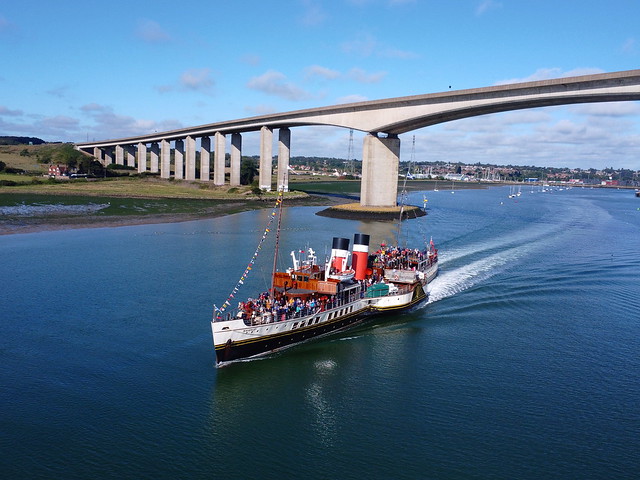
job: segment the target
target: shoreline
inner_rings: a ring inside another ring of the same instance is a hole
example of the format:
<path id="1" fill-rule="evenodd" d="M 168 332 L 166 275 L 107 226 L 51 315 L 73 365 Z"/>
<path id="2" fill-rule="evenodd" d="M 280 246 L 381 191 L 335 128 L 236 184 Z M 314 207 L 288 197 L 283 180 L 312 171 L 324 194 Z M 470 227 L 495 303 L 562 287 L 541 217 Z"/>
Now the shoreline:
<path id="1" fill-rule="evenodd" d="M 259 209 L 273 207 L 272 202 L 266 201 L 260 203 L 252 202 L 233 201 L 220 202 L 204 211 L 193 213 L 146 214 L 136 215 L 111 215 L 107 216 L 97 214 L 67 215 L 53 215 L 33 217 L 12 217 L 0 220 L 0 235 L 24 234 L 90 228 L 106 228 L 154 224 L 175 223 L 208 219 Z M 354 199 L 329 195 L 311 194 L 304 198 L 291 199 L 287 201 L 288 206 L 328 206 L 351 202 Z"/>

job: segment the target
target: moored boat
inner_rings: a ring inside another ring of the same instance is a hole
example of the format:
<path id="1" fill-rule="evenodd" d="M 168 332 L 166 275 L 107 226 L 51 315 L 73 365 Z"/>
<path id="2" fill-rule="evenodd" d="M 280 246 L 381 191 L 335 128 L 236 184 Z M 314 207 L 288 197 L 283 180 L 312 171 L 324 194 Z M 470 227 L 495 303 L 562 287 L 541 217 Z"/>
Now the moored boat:
<path id="1" fill-rule="evenodd" d="M 293 265 L 285 271 L 279 272 L 274 269 L 271 288 L 255 297 L 239 302 L 236 308 L 231 308 L 233 293 L 220 309 L 216 306 L 211 324 L 217 365 L 272 353 L 300 343 L 358 326 L 384 313 L 402 311 L 414 307 L 428 299 L 427 285 L 438 274 L 438 252 L 432 240 L 422 250 L 382 245 L 373 252 L 369 252 L 370 235 L 356 233 L 353 238 L 353 249 L 349 249 L 350 240 L 346 238 L 333 238 L 331 254 L 325 263 L 319 263 L 313 249 L 309 248 L 304 251 L 306 258 L 298 259 L 292 251 Z M 247 273 L 249 268 L 241 278 L 241 284 Z"/>

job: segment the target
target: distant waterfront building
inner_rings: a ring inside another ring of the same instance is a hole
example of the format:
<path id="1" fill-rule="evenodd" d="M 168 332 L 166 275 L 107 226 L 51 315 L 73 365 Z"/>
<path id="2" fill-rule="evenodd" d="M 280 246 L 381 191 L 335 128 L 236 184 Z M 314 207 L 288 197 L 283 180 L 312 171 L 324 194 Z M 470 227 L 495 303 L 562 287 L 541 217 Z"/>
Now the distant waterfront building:
<path id="1" fill-rule="evenodd" d="M 445 180 L 460 181 L 469 181 L 470 179 L 471 178 L 463 174 L 457 174 L 449 173 L 444 176 Z"/>
<path id="2" fill-rule="evenodd" d="M 68 167 L 64 165 L 50 165 L 48 171 L 48 175 L 52 177 L 57 177 L 66 176 L 68 173 Z"/>

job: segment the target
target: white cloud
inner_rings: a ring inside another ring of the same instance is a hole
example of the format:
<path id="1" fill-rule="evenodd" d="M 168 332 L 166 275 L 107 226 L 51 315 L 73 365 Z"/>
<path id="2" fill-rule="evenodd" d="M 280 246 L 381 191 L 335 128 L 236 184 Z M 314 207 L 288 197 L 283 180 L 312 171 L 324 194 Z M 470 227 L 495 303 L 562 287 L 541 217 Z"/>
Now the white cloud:
<path id="1" fill-rule="evenodd" d="M 640 104 L 636 102 L 605 102 L 601 103 L 595 103 L 575 105 L 568 107 L 568 110 L 579 115 L 599 116 L 614 117 L 626 117 L 624 116 L 634 117 L 640 115 Z"/>
<path id="2" fill-rule="evenodd" d="M 353 94 L 353 95 L 344 96 L 337 99 L 337 103 L 340 104 L 353 103 L 357 103 L 367 101 L 370 99 L 362 95 L 357 94 Z"/>
<path id="3" fill-rule="evenodd" d="M 633 54 L 637 53 L 638 48 L 638 44 L 636 39 L 632 37 L 631 37 L 627 39 L 626 39 L 621 48 L 622 52 L 628 54 Z"/>
<path id="4" fill-rule="evenodd" d="M 377 54 L 380 56 L 386 58 L 393 58 L 405 60 L 414 59 L 421 57 L 417 53 L 398 49 L 392 48 L 384 48 Z"/>
<path id="5" fill-rule="evenodd" d="M 172 40 L 170 36 L 156 21 L 148 19 L 141 19 L 138 23 L 135 33 L 137 37 L 148 43 L 163 43 Z"/>
<path id="6" fill-rule="evenodd" d="M 44 131 L 51 132 L 59 132 L 61 135 L 70 130 L 72 131 L 77 130 L 80 123 L 78 119 L 66 116 L 60 115 L 50 117 L 45 117 L 36 123 L 41 126 Z"/>
<path id="7" fill-rule="evenodd" d="M 310 94 L 287 80 L 286 76 L 282 73 L 274 70 L 270 70 L 259 76 L 252 78 L 247 84 L 248 88 L 288 100 L 295 101 L 305 100 L 311 98 Z"/>
<path id="8" fill-rule="evenodd" d="M 143 119 L 137 119 L 131 116 L 126 115 L 116 114 L 111 107 L 95 103 L 91 103 L 80 107 L 80 111 L 86 115 L 89 121 L 88 125 L 81 128 L 79 133 L 82 133 L 82 128 L 87 133 L 94 134 L 95 138 L 105 139 L 110 138 L 119 138 L 137 135 L 142 135 L 157 131 L 166 131 L 181 128 L 182 124 L 176 120 L 162 120 L 158 121 Z"/>
<path id="9" fill-rule="evenodd" d="M 342 49 L 345 53 L 362 57 L 370 57 L 372 56 L 384 58 L 405 59 L 413 59 L 421 57 L 414 52 L 404 50 L 389 46 L 382 43 L 377 40 L 370 34 L 361 34 L 356 38 L 342 44 Z"/>
<path id="10" fill-rule="evenodd" d="M 322 24 L 326 20 L 327 16 L 321 7 L 319 3 L 314 1 L 308 0 L 303 0 L 302 3 L 304 11 L 301 17 L 301 23 L 306 26 L 314 26 Z"/>
<path id="11" fill-rule="evenodd" d="M 381 81 L 387 74 L 387 72 L 366 73 L 363 69 L 355 67 L 348 72 L 348 77 L 357 82 L 362 83 L 370 84 L 371 83 L 377 83 Z"/>
<path id="12" fill-rule="evenodd" d="M 495 85 L 503 85 L 536 81 L 585 75 L 589 75 L 603 73 L 603 70 L 596 68 L 577 68 L 572 70 L 566 71 L 556 67 L 551 68 L 541 68 L 527 77 L 521 78 L 516 78 L 501 80 L 495 83 Z"/>
<path id="13" fill-rule="evenodd" d="M 253 54 L 246 54 L 241 58 L 241 62 L 252 66 L 256 66 L 260 64 L 261 60 L 260 56 Z"/>
<path id="14" fill-rule="evenodd" d="M 313 65 L 305 68 L 305 78 L 308 79 L 318 78 L 325 79 L 335 79 L 341 76 L 340 72 L 338 71 L 317 65 Z"/>
<path id="15" fill-rule="evenodd" d="M 7 106 L 0 105 L 0 115 L 3 116 L 20 116 L 24 113 L 20 110 L 12 110 L 6 107 Z"/>
<path id="16" fill-rule="evenodd" d="M 65 98 L 67 94 L 69 87 L 65 86 L 60 86 L 47 90 L 46 93 L 52 96 L 59 98 Z"/>
<path id="17" fill-rule="evenodd" d="M 167 93 L 172 91 L 175 90 L 176 87 L 173 85 L 161 85 L 154 87 L 159 93 Z"/>
<path id="18" fill-rule="evenodd" d="M 200 91 L 208 91 L 213 87 L 214 83 L 213 79 L 211 77 L 211 70 L 208 68 L 203 68 L 201 69 L 191 69 L 184 72 L 183 73 L 180 78 L 180 85 L 187 90 Z"/>
<path id="19" fill-rule="evenodd" d="M 482 15 L 488 11 L 502 7 L 502 3 L 498 2 L 494 0 L 482 0 L 478 5 L 476 9 L 476 15 Z"/>
<path id="20" fill-rule="evenodd" d="M 186 91 L 197 92 L 207 94 L 212 94 L 215 83 L 209 68 L 201 68 L 199 69 L 190 69 L 183 72 L 180 76 L 176 83 L 167 85 L 156 86 L 155 89 L 160 93 L 167 93 L 173 91 Z"/>
<path id="21" fill-rule="evenodd" d="M 344 52 L 348 54 L 352 54 L 364 57 L 368 57 L 372 55 L 377 47 L 378 43 L 372 36 L 367 34 L 364 34 L 353 40 L 342 43 L 342 48 Z"/>
<path id="22" fill-rule="evenodd" d="M 272 105 L 262 104 L 257 104 L 259 105 L 248 106 L 243 109 L 251 116 L 255 116 L 266 115 L 274 113 L 278 111 L 276 107 Z"/>
<path id="23" fill-rule="evenodd" d="M 618 103 L 548 107 L 487 115 L 460 120 L 422 129 L 416 132 L 416 158 L 428 161 L 449 161 L 454 162 L 548 166 L 558 167 L 603 168 L 607 166 L 637 169 L 636 145 L 640 142 L 639 125 L 633 112 L 638 106 L 632 102 L 616 102 Z"/>

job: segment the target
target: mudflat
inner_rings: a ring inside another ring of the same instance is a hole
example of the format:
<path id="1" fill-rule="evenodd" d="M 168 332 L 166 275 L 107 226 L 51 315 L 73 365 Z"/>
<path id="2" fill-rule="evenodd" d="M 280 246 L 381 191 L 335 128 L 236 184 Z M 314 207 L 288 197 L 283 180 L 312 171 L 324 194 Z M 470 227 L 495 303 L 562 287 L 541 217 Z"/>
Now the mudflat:
<path id="1" fill-rule="evenodd" d="M 36 203 L 30 196 L 31 203 L 26 202 L 10 207 L 0 207 L 0 235 L 27 233 L 68 229 L 114 227 L 148 224 L 181 222 L 216 217 L 263 208 L 271 208 L 273 203 L 271 198 L 255 199 L 244 198 L 205 201 L 189 199 L 136 199 L 145 204 L 157 203 L 151 208 L 141 208 L 136 205 L 129 209 L 123 208 L 123 198 L 116 197 L 85 198 L 86 204 L 70 204 L 70 196 L 47 195 L 45 200 Z M 303 194 L 286 200 L 287 206 L 328 206 L 349 202 L 349 199 L 333 196 Z M 60 208 L 45 208 L 58 205 L 57 201 L 64 201 L 65 205 Z M 98 208 L 64 208 L 65 206 L 88 207 L 98 204 Z M 45 207 L 33 211 L 28 209 L 35 204 Z M 166 212 L 162 212 L 162 205 L 166 205 Z"/>

